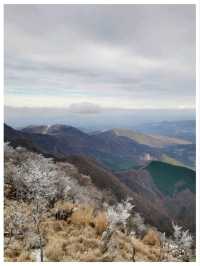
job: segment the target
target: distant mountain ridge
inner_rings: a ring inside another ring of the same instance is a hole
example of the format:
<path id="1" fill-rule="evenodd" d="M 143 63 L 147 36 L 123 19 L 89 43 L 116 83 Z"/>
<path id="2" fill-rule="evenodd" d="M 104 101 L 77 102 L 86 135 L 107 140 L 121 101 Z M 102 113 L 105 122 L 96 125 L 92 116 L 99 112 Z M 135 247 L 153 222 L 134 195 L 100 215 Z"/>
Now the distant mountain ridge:
<path id="1" fill-rule="evenodd" d="M 39 126 L 33 127 L 33 126 L 24 128 L 21 132 L 28 134 L 31 139 L 43 149 L 47 149 L 49 153 L 55 154 L 56 156 L 60 155 L 61 157 L 71 155 L 85 155 L 92 156 L 106 165 L 111 168 L 115 165 L 128 163 L 131 165 L 143 164 L 145 161 L 145 157 L 146 153 L 150 153 L 155 158 L 160 158 L 161 154 L 159 150 L 153 148 L 147 145 L 141 144 L 129 138 L 122 136 L 118 136 L 111 131 L 106 131 L 105 133 L 98 135 L 89 135 L 73 127 L 62 125 L 53 125 L 51 126 Z M 54 148 L 53 148 L 51 143 L 48 143 L 48 138 L 53 138 Z M 47 141 L 41 141 L 45 136 L 47 137 Z"/>
<path id="2" fill-rule="evenodd" d="M 70 130 L 71 131 L 73 135 L 79 135 L 79 136 L 83 134 L 88 135 L 78 129 L 74 127 L 61 124 L 55 124 L 53 125 L 44 125 L 36 126 L 32 125 L 21 129 L 22 132 L 36 134 L 41 134 L 56 135 L 69 134 Z"/>
<path id="3" fill-rule="evenodd" d="M 137 142 L 137 143 L 147 145 L 151 147 L 162 148 L 169 145 L 173 145 L 178 144 L 176 145 L 184 144 L 182 145 L 191 144 L 191 142 L 189 141 L 176 138 L 172 138 L 165 136 L 167 137 L 156 135 L 151 135 L 143 134 L 143 133 L 127 129 L 115 128 L 111 130 L 109 131 L 111 131 L 118 136 L 121 136 L 129 138 Z M 103 133 L 97 133 L 99 134 L 94 134 L 96 135 L 105 134 Z"/>
<path id="4" fill-rule="evenodd" d="M 182 121 L 165 121 L 159 122 L 147 123 L 140 125 L 136 127 L 137 130 L 146 134 L 157 134 L 159 135 L 172 137 L 179 138 L 190 141 L 193 143 L 197 142 L 196 141 L 196 121 L 194 120 L 186 120 Z"/>
<path id="5" fill-rule="evenodd" d="M 115 171 L 126 170 L 145 164 L 150 160 L 159 160 L 169 162 L 178 165 L 187 165 L 193 167 L 192 158 L 194 158 L 194 148 L 188 155 L 184 152 L 185 156 L 179 156 L 180 152 L 173 148 L 178 143 L 182 143 L 183 150 L 187 151 L 187 146 L 189 142 L 176 139 L 158 137 L 145 135 L 145 134 L 123 129 L 123 130 L 115 129 L 106 131 L 91 135 L 85 133 L 74 127 L 58 124 L 50 126 L 43 125 L 35 126 L 30 126 L 25 128 L 20 131 L 14 131 L 24 139 L 30 139 L 33 146 L 39 147 L 39 149 L 44 153 L 51 154 L 61 158 L 71 155 L 86 155 L 91 156 L 102 162 L 107 167 Z M 164 146 L 163 148 L 155 147 L 153 146 Z"/>
<path id="6" fill-rule="evenodd" d="M 21 146 L 49 157 L 53 157 L 56 160 L 66 160 L 76 165 L 83 174 L 90 175 L 95 185 L 103 189 L 110 189 L 118 199 L 123 198 L 129 195 L 133 198 L 138 210 L 145 218 L 147 222 L 167 232 L 171 231 L 171 220 L 178 221 L 182 225 L 187 225 L 191 231 L 195 231 L 195 172 L 183 167 L 182 168 L 157 161 L 147 161 L 145 165 L 139 167 L 134 170 L 122 171 L 115 174 L 110 171 L 106 166 L 99 163 L 104 161 L 101 159 L 98 163 L 94 158 L 98 159 L 99 155 L 106 156 L 113 156 L 106 159 L 114 159 L 113 163 L 120 162 L 120 160 L 126 160 L 127 158 L 120 156 L 125 154 L 126 149 L 128 153 L 135 152 L 133 158 L 137 158 L 139 152 L 140 155 L 148 149 L 154 151 L 154 149 L 137 143 L 124 137 L 119 137 L 112 132 L 105 132 L 101 139 L 96 136 L 92 137 L 82 132 L 71 127 L 53 127 L 52 134 L 41 134 L 29 133 L 22 131 L 18 131 L 6 125 L 4 126 L 4 137 L 5 141 L 9 141 L 14 147 Z M 166 194 L 165 190 L 166 186 L 165 182 L 171 186 L 168 187 L 173 193 Z M 191 181 L 191 184 L 185 183 L 185 178 Z M 175 181 L 171 183 L 168 181 L 168 177 Z M 46 128 L 40 128 L 43 132 L 47 132 Z M 119 155 L 111 154 L 118 151 Z M 69 129 L 69 134 L 66 135 Z M 96 145 L 94 148 L 92 144 Z"/>

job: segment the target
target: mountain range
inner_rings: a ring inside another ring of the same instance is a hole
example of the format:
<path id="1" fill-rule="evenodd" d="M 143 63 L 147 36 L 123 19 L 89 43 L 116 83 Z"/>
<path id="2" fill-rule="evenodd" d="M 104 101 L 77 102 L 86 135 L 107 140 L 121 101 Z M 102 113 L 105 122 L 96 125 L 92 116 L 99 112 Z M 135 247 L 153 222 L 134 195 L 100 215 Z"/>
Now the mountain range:
<path id="1" fill-rule="evenodd" d="M 196 121 L 194 120 L 185 120 L 181 121 L 164 121 L 151 123 L 147 123 L 140 125 L 136 127 L 138 131 L 143 132 L 147 134 L 156 134 L 164 136 L 167 136 L 175 138 L 179 138 L 190 141 L 193 143 L 197 142 L 196 141 Z"/>
<path id="2" fill-rule="evenodd" d="M 169 145 L 184 145 L 191 144 L 191 142 L 183 139 L 181 139 L 170 137 L 158 135 L 152 135 L 148 134 L 148 135 L 143 133 L 127 129 L 119 128 L 115 128 L 117 129 L 112 129 L 111 131 L 118 136 L 121 136 L 126 137 L 135 141 L 140 144 L 147 145 L 151 147 L 159 148 L 163 148 Z"/>
<path id="3" fill-rule="evenodd" d="M 195 231 L 195 171 L 179 165 L 173 164 L 183 164 L 163 152 L 176 147 L 192 148 L 190 142 L 184 141 L 178 139 L 157 137 L 141 134 L 141 139 L 138 133 L 117 129 L 91 134 L 87 134 L 74 127 L 64 125 L 42 126 L 30 126 L 18 131 L 6 125 L 4 127 L 4 140 L 9 142 L 13 147 L 22 146 L 28 149 L 42 154 L 60 161 L 67 161 L 76 165 L 83 174 L 90 175 L 95 185 L 102 189 L 111 191 L 119 200 L 128 196 L 133 198 L 137 209 L 145 218 L 147 222 L 167 232 L 171 233 L 171 224 L 172 220 L 188 228 L 193 232 Z M 173 163 L 167 163 L 163 161 L 172 161 Z"/>
<path id="4" fill-rule="evenodd" d="M 72 154 L 75 155 L 86 155 L 91 156 L 102 162 L 108 168 L 113 171 L 126 170 L 146 164 L 150 160 L 160 160 L 165 162 L 195 168 L 195 146 L 191 141 L 178 138 L 155 135 L 150 135 L 126 129 L 116 129 L 101 131 L 91 134 L 86 133 L 74 127 L 59 124 L 50 126 L 43 125 L 39 126 L 31 126 L 24 128 L 20 131 L 20 134 L 24 134 L 24 137 L 28 136 L 35 145 L 39 145 L 43 152 L 49 153 L 61 157 Z"/>

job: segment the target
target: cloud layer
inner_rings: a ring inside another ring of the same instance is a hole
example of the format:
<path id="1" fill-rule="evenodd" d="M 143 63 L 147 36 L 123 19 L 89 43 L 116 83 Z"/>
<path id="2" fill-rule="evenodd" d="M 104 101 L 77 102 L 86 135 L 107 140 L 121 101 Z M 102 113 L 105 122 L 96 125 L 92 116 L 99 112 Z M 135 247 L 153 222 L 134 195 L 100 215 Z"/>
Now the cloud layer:
<path id="1" fill-rule="evenodd" d="M 49 107 L 68 107 L 72 104 L 80 104 L 89 101 L 93 107 L 99 105 L 103 107 L 126 108 L 174 108 L 178 106 L 193 107 L 195 100 L 195 7 L 191 5 L 6 5 L 5 10 L 5 103 L 10 106 Z"/>

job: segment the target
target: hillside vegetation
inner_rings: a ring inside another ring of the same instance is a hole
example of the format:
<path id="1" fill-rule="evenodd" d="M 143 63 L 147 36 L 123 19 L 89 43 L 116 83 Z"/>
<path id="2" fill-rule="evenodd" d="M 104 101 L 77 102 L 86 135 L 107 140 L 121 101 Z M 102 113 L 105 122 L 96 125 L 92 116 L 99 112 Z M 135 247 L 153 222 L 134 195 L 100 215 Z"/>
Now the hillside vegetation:
<path id="1" fill-rule="evenodd" d="M 136 203 L 130 198 L 120 200 L 108 189 L 100 189 L 93 183 L 94 177 L 81 173 L 77 167 L 70 163 L 58 161 L 56 162 L 51 159 L 19 147 L 14 149 L 5 143 L 5 166 L 4 191 L 5 195 L 4 206 L 4 255 L 6 261 L 113 261 L 189 261 L 194 260 L 194 246 L 193 239 L 189 232 L 184 230 L 176 224 L 172 224 L 173 234 L 167 237 L 164 232 L 159 232 L 157 228 L 145 223 L 140 213 L 135 211 Z"/>

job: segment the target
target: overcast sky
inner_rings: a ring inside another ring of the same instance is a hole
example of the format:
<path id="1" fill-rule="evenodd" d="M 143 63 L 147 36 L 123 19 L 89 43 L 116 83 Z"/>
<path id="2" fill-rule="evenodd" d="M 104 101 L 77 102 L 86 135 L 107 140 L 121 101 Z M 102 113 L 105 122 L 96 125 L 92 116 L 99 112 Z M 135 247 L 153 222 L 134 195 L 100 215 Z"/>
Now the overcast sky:
<path id="1" fill-rule="evenodd" d="M 193 108 L 195 104 L 195 7 L 191 5 L 47 5 L 6 5 L 5 10 L 5 105 L 16 107 L 69 107 L 69 110 L 76 112 L 99 112 L 99 108 Z"/>

